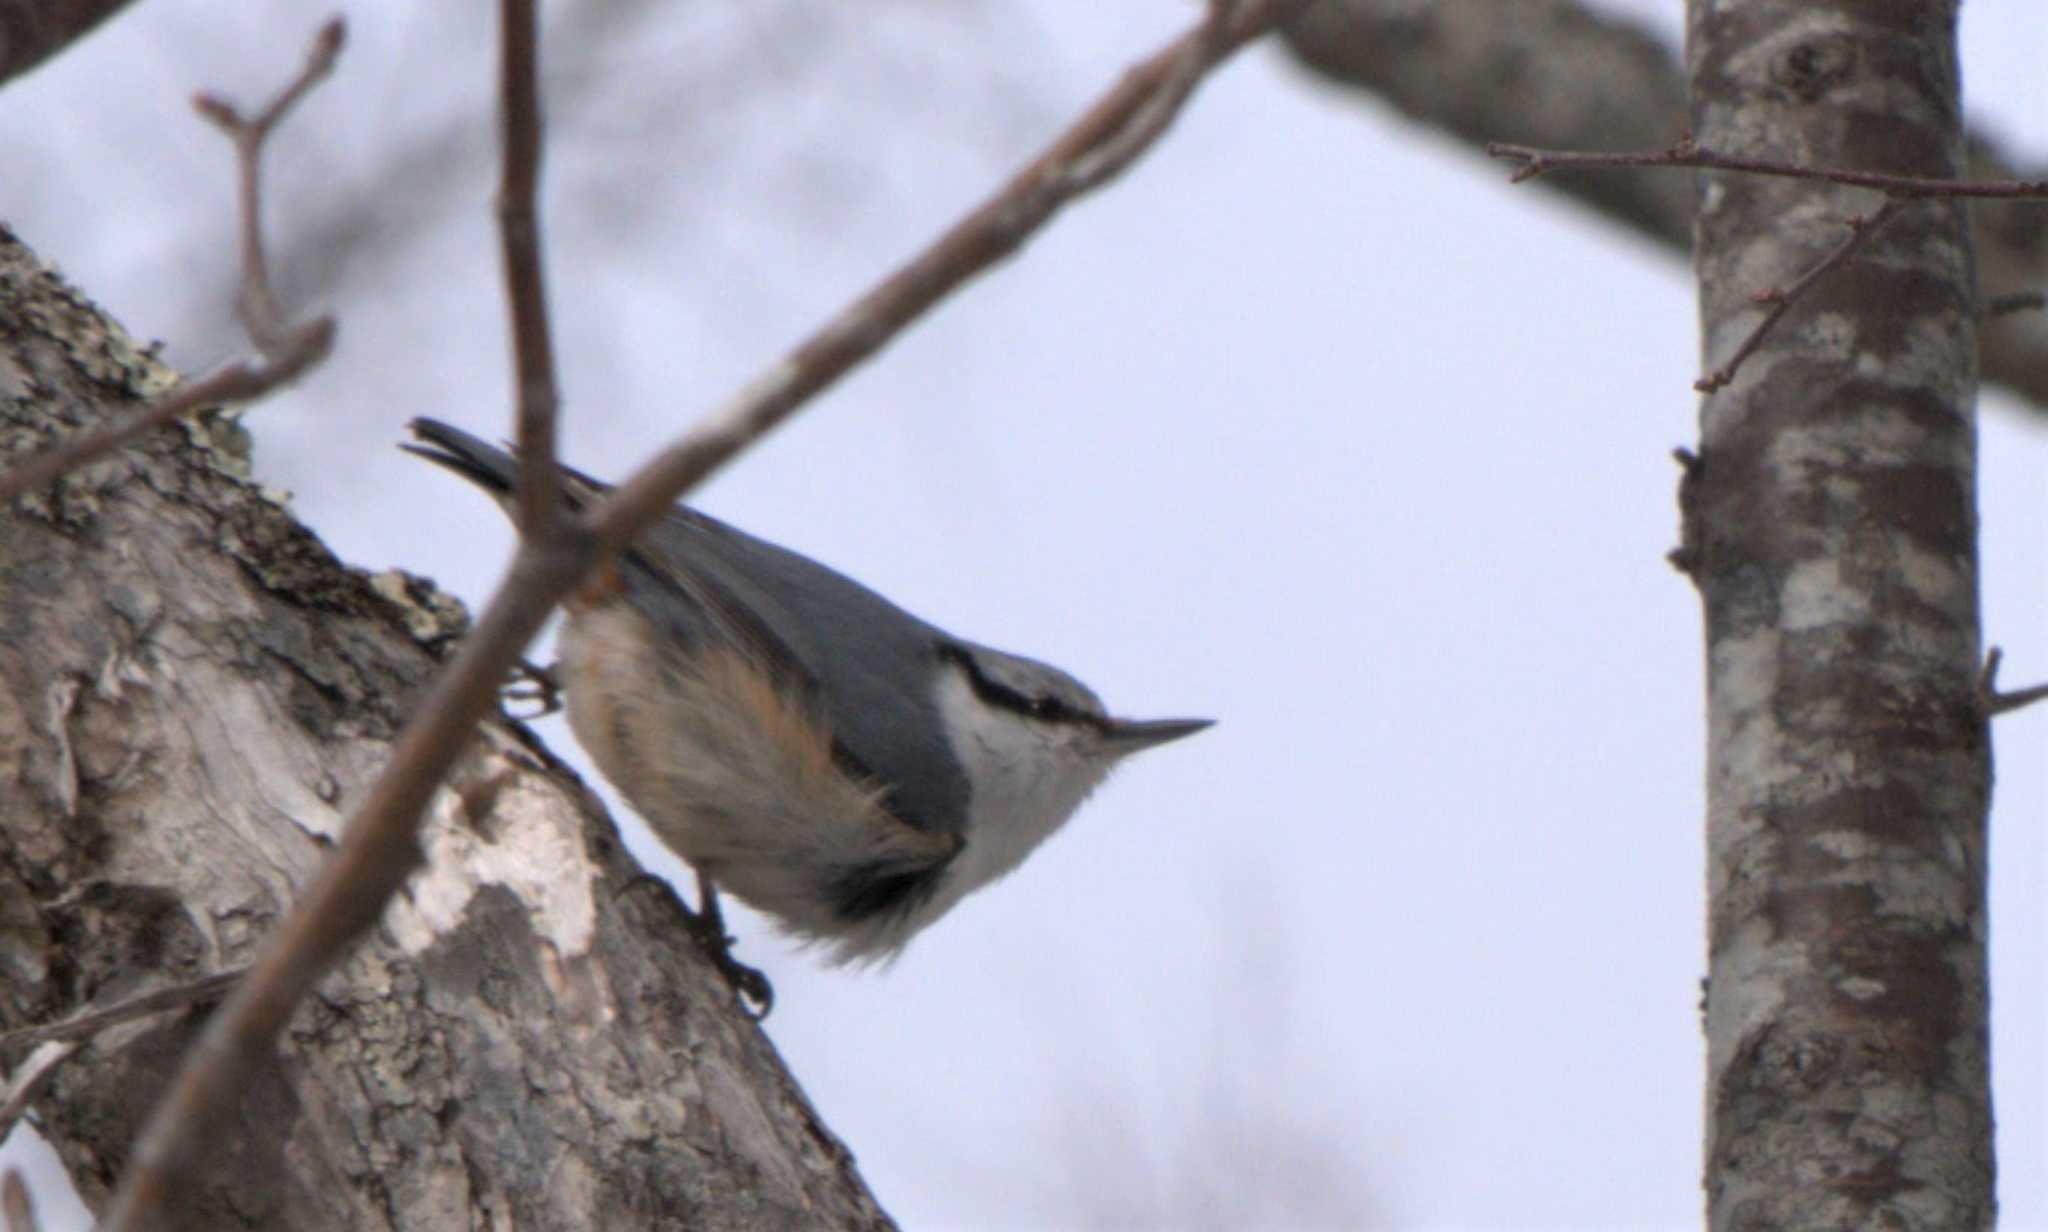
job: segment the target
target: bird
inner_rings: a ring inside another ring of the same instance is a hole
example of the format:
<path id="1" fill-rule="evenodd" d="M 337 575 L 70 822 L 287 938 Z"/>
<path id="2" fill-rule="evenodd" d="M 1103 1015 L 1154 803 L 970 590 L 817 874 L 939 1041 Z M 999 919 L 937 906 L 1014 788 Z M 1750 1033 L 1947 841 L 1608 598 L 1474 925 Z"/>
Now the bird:
<path id="1" fill-rule="evenodd" d="M 570 729 L 595 764 L 657 836 L 697 872 L 703 938 L 742 993 L 766 1006 L 772 995 L 759 973 L 731 961 L 716 894 L 728 891 L 840 964 L 886 961 L 972 892 L 1008 874 L 1067 821 L 1113 768 L 1135 754 L 1211 727 L 1208 719 L 1136 720 L 1111 716 L 1093 690 L 1062 669 L 950 634 L 836 570 L 679 503 L 639 535 L 566 604 L 555 669 Z M 471 481 L 511 513 L 516 456 L 438 419 L 418 418 L 405 449 Z M 601 497 L 610 486 L 564 466 L 564 501 L 578 509 Z"/>

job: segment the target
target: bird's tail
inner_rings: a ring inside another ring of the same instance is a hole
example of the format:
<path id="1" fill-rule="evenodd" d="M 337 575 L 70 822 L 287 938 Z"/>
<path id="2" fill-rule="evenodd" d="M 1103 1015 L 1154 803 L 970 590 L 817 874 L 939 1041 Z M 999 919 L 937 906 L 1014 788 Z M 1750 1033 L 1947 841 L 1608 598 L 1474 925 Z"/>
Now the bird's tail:
<path id="1" fill-rule="evenodd" d="M 423 444 L 402 444 L 399 448 L 442 466 L 482 488 L 504 505 L 514 490 L 519 466 L 515 455 L 441 420 L 424 417 L 413 419 L 408 427 Z M 608 486 L 568 467 L 563 467 L 566 495 L 572 508 L 583 504 L 591 496 L 607 490 Z"/>

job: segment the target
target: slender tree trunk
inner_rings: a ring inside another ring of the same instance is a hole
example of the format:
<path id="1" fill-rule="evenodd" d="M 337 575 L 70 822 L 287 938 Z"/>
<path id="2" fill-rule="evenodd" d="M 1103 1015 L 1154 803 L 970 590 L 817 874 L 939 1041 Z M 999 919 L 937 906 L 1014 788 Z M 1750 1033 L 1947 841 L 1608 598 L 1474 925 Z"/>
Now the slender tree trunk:
<path id="1" fill-rule="evenodd" d="M 1709 689 L 1708 824 L 1710 894 L 1706 1186 L 1713 1229 L 1983 1228 L 1993 1219 L 1985 906 L 1988 732 L 1975 685 L 1980 656 L 1974 479 L 1976 351 L 1971 253 L 1962 208 L 1951 201 L 1908 202 L 1854 256 L 1819 278 L 1726 387 L 1702 401 L 1700 457 L 1686 480 L 1684 554 L 1705 603 Z M 1691 0 L 1687 52 L 1694 134 L 1708 149 L 1816 166 L 1952 177 L 1964 166 L 1952 4 Z M 1792 283 L 1845 240 L 1849 218 L 1881 206 L 1878 194 L 1786 179 L 1719 174 L 1701 176 L 1695 245 L 1706 369 L 1724 364 L 1764 313 L 1753 294 Z"/>
<path id="2" fill-rule="evenodd" d="M 376 931 L 298 1010 L 270 1066 L 201 1145 L 202 1173 L 166 1227 L 371 1229 L 886 1228 L 889 1223 L 762 1035 L 686 934 L 673 894 L 633 866 L 591 798 L 514 728 L 489 724 L 431 812 L 421 841 L 429 859 Z M 274 500 L 242 478 L 231 426 L 215 420 L 162 431 L 0 511 L 0 1030 L 45 1021 L 244 965 L 330 846 L 349 808 L 378 768 L 442 646 L 462 625 L 429 587 L 395 574 L 372 579 L 342 566 Z M 159 392 L 174 378 L 0 230 L 0 464 Z M 181 1010 L 104 1031 L 57 1068 L 36 1112 L 88 1204 L 98 1208 L 120 1176 L 131 1141 L 196 1030 L 198 1014 Z"/>

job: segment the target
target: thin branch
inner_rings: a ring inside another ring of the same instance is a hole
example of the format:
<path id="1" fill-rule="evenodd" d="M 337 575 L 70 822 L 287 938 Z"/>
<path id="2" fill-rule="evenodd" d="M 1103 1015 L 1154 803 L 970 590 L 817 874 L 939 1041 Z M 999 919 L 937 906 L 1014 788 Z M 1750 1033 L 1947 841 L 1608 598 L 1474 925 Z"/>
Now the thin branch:
<path id="1" fill-rule="evenodd" d="M 55 448 L 19 464 L 0 476 L 0 506 L 144 435 L 165 424 L 202 409 L 254 400 L 288 383 L 322 359 L 331 347 L 335 330 L 330 319 L 313 322 L 323 330 L 309 339 L 305 349 L 256 366 L 237 360 L 196 381 L 181 384 L 145 410 L 126 419 L 97 426 Z"/>
<path id="2" fill-rule="evenodd" d="M 1130 165 L 1165 132 L 1210 67 L 1231 50 L 1226 40 L 1241 0 L 1210 0 L 1199 38 L 1183 39 L 1174 55 L 1175 61 L 1164 81 L 1150 89 L 1145 103 L 1122 127 L 1121 131 L 1073 160 L 1062 173 L 1068 190 L 1075 196 L 1108 182 Z"/>
<path id="3" fill-rule="evenodd" d="M 1996 677 L 2002 661 L 2002 649 L 1993 646 L 1988 652 L 1977 682 L 1977 694 L 1981 711 L 1988 718 L 2011 712 L 2048 698 L 2048 684 L 2034 686 L 2012 692 L 2000 692 L 1996 686 Z"/>
<path id="4" fill-rule="evenodd" d="M 294 103 L 329 72 L 344 42 L 345 26 L 338 16 L 321 27 L 299 74 L 252 120 L 244 120 L 230 103 L 204 93 L 193 101 L 200 114 L 227 132 L 237 151 L 243 288 L 238 296 L 245 324 L 263 362 L 233 361 L 196 382 L 184 383 L 141 412 L 125 420 L 100 425 L 0 475 L 0 506 L 178 418 L 207 408 L 254 400 L 296 379 L 330 353 L 337 330 L 333 318 L 324 315 L 294 327 L 279 319 L 272 293 L 261 230 L 260 173 L 262 147 Z"/>
<path id="5" fill-rule="evenodd" d="M 1770 304 L 1770 309 L 1722 367 L 1694 382 L 1694 388 L 1701 393 L 1711 393 L 1730 383 L 1738 370 L 1793 305 L 1818 282 L 1868 243 L 1872 236 L 1904 207 L 1905 200 L 1894 198 L 1888 200 L 1870 216 L 1854 215 L 1845 220 L 1851 232 L 1837 247 L 1798 277 L 1789 287 L 1768 289 L 1752 296 L 1754 302 Z"/>
<path id="6" fill-rule="evenodd" d="M 194 98 L 195 109 L 229 136 L 237 155 L 242 254 L 242 283 L 238 300 L 245 327 L 259 351 L 268 358 L 301 346 L 295 334 L 280 317 L 273 294 L 261 222 L 261 184 L 262 150 L 272 133 L 301 98 L 330 73 L 345 40 L 345 23 L 338 15 L 327 22 L 316 35 L 300 73 L 252 119 L 245 119 L 234 105 L 218 95 L 203 92 Z"/>
<path id="7" fill-rule="evenodd" d="M 1515 184 L 1559 170 L 1599 168 L 1643 168 L 1666 167 L 1731 171 L 1783 178 L 1826 182 L 1881 191 L 1895 198 L 1969 198 L 2028 199 L 2048 197 L 2048 179 L 2020 180 L 1965 180 L 1810 167 L 1780 161 L 1726 155 L 1701 147 L 1688 136 L 1661 152 L 1630 152 L 1557 150 L 1491 141 L 1485 148 L 1488 156 L 1521 163 L 1509 179 Z"/>
<path id="8" fill-rule="evenodd" d="M 109 1027 L 167 1010 L 218 1000 L 245 973 L 242 969 L 206 976 L 198 980 L 145 993 L 103 1008 L 86 1010 L 58 1022 L 28 1026 L 0 1034 L 0 1050 L 31 1043 L 85 1039 Z"/>
<path id="9" fill-rule="evenodd" d="M 2048 309 L 2048 294 L 2038 290 L 2011 293 L 1993 297 L 1985 303 L 1979 314 L 1981 318 L 1991 319 L 2027 311 L 2037 311 Z"/>
<path id="10" fill-rule="evenodd" d="M 1205 70 L 1249 41 L 1292 19 L 1306 6 L 1305 0 L 1247 0 L 1211 7 L 1196 27 L 1136 66 L 1012 180 L 881 283 L 861 296 L 713 412 L 694 432 L 661 453 L 584 516 L 606 553 L 617 551 L 696 483 L 788 418 L 797 407 L 874 354 L 942 297 L 1011 254 L 1071 200 L 1105 182 L 1145 147 L 1130 143 L 1134 131 L 1150 142 L 1163 134 Z"/>
<path id="11" fill-rule="evenodd" d="M 546 532 L 559 507 L 560 476 L 555 447 L 559 401 L 545 287 L 536 196 L 543 143 L 538 68 L 539 42 L 535 5 L 525 0 L 502 0 L 500 89 L 504 169 L 497 204 L 516 373 L 516 430 L 519 461 L 516 520 L 523 535 L 535 539 Z"/>
<path id="12" fill-rule="evenodd" d="M 101 1009 L 85 1011 L 57 1023 L 31 1026 L 0 1034 L 0 1050 L 28 1044 L 38 1045 L 0 1094 L 0 1140 L 4 1140 L 62 1062 L 92 1036 L 112 1026 L 160 1012 L 218 999 L 242 974 L 241 970 L 209 976 L 197 981 L 146 993 Z"/>
<path id="13" fill-rule="evenodd" d="M 1216 7 L 1189 33 L 1135 68 L 1008 186 L 725 404 L 709 423 L 660 455 L 598 507 L 575 520 L 557 519 L 541 537 L 523 536 L 508 577 L 406 725 L 386 766 L 345 828 L 341 841 L 222 1008 L 214 1014 L 136 1144 L 103 1226 L 110 1232 L 138 1229 L 162 1211 L 212 1118 L 318 977 L 375 921 L 421 857 L 416 835 L 422 811 L 455 759 L 468 747 L 476 721 L 495 705 L 502 680 L 558 600 L 599 562 L 668 509 L 683 492 L 884 344 L 950 291 L 1011 252 L 1082 190 L 1072 170 L 1081 160 L 1118 142 L 1160 92 L 1180 89 L 1189 41 L 1208 47 L 1207 65 L 1299 11 L 1307 0 L 1246 0 Z M 507 0 L 506 11 L 529 24 L 531 0 Z M 515 85 L 500 105 L 518 107 Z M 1155 138 L 1167 124 L 1147 119 Z"/>
<path id="14" fill-rule="evenodd" d="M 53 1041 L 40 1044 L 11 1075 L 4 1089 L 0 1089 L 0 1140 L 4 1140 L 37 1097 L 62 1062 L 83 1045 L 77 1041 Z"/>

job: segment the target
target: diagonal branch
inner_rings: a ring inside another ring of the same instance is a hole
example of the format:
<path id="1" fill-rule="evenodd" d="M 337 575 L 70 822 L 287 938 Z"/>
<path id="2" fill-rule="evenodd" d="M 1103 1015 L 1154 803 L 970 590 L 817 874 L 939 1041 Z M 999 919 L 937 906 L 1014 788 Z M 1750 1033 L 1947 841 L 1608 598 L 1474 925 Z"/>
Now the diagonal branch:
<path id="1" fill-rule="evenodd" d="M 31 1043 L 79 1040 L 92 1036 L 110 1027 L 167 1010 L 219 999 L 245 973 L 239 969 L 210 975 L 194 981 L 141 994 L 103 1008 L 84 1011 L 57 1022 L 34 1025 L 0 1034 L 0 1049 Z"/>
<path id="2" fill-rule="evenodd" d="M 1752 297 L 1756 302 L 1770 305 L 1769 310 L 1720 367 L 1694 382 L 1694 390 L 1704 393 L 1711 393 L 1729 384 L 1741 366 L 1755 351 L 1793 305 L 1818 283 L 1862 248 L 1903 207 L 1904 199 L 1895 198 L 1887 201 L 1871 215 L 1853 215 L 1846 219 L 1850 232 L 1838 246 L 1817 261 L 1788 286 L 1763 290 Z"/>

